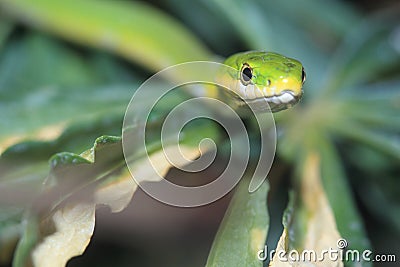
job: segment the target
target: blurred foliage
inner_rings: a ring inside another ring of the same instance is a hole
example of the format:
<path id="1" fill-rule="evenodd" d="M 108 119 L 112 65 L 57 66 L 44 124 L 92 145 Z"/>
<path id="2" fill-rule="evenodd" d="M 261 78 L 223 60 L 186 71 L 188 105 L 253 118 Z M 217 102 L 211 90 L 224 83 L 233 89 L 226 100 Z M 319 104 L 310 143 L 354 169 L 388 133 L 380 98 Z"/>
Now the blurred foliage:
<path id="1" fill-rule="evenodd" d="M 309 214 L 319 214 L 319 207 L 306 205 L 307 192 L 301 188 L 313 175 L 305 175 L 303 170 L 314 165 L 315 177 L 322 185 L 320 197 L 328 199 L 323 207 L 331 210 L 339 235 L 349 241 L 349 249 L 372 249 L 377 253 L 395 253 L 400 249 L 395 241 L 400 235 L 399 206 L 400 112 L 400 10 L 394 7 L 367 17 L 353 6 L 341 1 L 300 0 L 294 9 L 293 1 L 218 1 L 214 0 L 188 1 L 171 0 L 149 4 L 124 1 L 100 1 L 0 0 L 0 7 L 0 164 L 0 263 L 10 263 L 14 250 L 14 266 L 24 266 L 31 261 L 30 252 L 51 229 L 41 231 L 39 225 L 68 201 L 70 194 L 86 192 L 82 188 L 96 191 L 95 186 L 111 177 L 111 181 L 118 181 L 123 169 L 116 170 L 112 160 L 91 158 L 97 147 L 90 148 L 97 137 L 110 135 L 118 137 L 101 137 L 96 144 L 104 142 L 106 156 L 115 157 L 121 169 L 122 155 L 118 145 L 123 112 L 135 88 L 153 72 L 177 63 L 193 60 L 215 60 L 241 50 L 261 49 L 275 51 L 301 60 L 306 69 L 307 79 L 303 101 L 293 109 L 276 114 L 279 136 L 277 165 L 288 166 L 284 175 L 270 179 L 281 181 L 291 174 L 291 186 L 277 193 L 294 192 L 284 217 L 284 229 L 271 229 L 270 235 L 291 234 L 285 246 L 306 249 L 306 236 L 314 234 L 312 218 Z M 263 207 L 267 192 L 265 188 L 251 198 L 238 189 L 214 242 L 207 265 L 217 267 L 221 263 L 249 259 L 249 246 L 252 222 L 260 225 L 266 233 L 270 223 Z M 60 183 L 72 183 L 67 175 L 55 172 L 61 168 L 72 168 L 74 173 L 85 174 L 84 168 L 96 168 L 77 182 L 74 189 L 59 193 Z M 199 124 L 188 136 L 209 135 L 214 126 Z M 270 220 L 280 220 L 280 214 L 274 214 L 276 203 L 268 202 Z M 43 199 L 51 199 L 49 207 L 36 207 Z M 162 122 L 164 113 L 154 117 L 155 127 Z M 273 239 L 267 246 L 274 248 L 283 243 Z M 353 262 L 346 262 L 345 266 L 360 266 Z M 312 165 L 305 159 L 318 158 Z M 216 129 L 211 135 L 219 139 Z M 372 266 L 364 261 L 361 266 Z M 179 250 L 170 252 L 179 255 Z"/>
<path id="2" fill-rule="evenodd" d="M 249 179 L 244 177 L 244 181 L 240 183 L 223 220 L 210 253 L 206 266 L 208 267 L 219 266 L 260 266 L 260 261 L 257 257 L 258 250 L 263 249 L 268 227 L 268 217 L 266 203 L 266 196 L 268 188 L 266 182 L 253 194 L 248 194 L 249 183 Z M 227 256 L 227 250 L 231 255 Z M 248 244 L 245 248 L 243 244 Z"/>

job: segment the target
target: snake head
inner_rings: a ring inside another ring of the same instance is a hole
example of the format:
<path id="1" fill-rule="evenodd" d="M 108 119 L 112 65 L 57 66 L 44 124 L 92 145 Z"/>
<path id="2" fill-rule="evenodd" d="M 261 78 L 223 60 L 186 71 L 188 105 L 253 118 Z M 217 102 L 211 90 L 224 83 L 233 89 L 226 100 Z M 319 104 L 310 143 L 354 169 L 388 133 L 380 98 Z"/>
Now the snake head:
<path id="1" fill-rule="evenodd" d="M 253 104 L 256 109 L 261 110 L 270 110 L 274 112 L 286 109 L 294 105 L 301 99 L 303 92 L 302 88 L 306 78 L 304 68 L 300 62 L 294 59 L 272 52 L 250 51 L 249 52 L 239 53 L 228 58 L 224 63 L 236 70 L 236 77 L 232 77 L 235 83 L 229 88 L 242 99 L 243 104 L 246 102 Z"/>

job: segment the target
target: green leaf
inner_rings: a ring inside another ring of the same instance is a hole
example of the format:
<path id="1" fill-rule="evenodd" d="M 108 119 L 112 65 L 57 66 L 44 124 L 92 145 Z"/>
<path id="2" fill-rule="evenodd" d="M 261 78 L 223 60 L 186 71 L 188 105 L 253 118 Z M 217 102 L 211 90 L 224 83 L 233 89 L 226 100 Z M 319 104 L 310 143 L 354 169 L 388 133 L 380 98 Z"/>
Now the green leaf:
<path id="1" fill-rule="evenodd" d="M 11 257 L 15 248 L 17 242 L 21 234 L 22 228 L 20 222 L 21 215 L 22 213 L 22 209 L 13 207 L 10 206 L 6 207 L 1 207 L 0 210 L 0 265 L 5 266 Z"/>
<path id="2" fill-rule="evenodd" d="M 394 168 L 398 162 L 398 160 L 371 147 L 360 144 L 350 144 L 343 146 L 344 145 L 340 146 L 341 151 L 342 149 L 341 155 L 345 156 L 342 161 L 351 163 L 351 166 L 365 173 L 368 178 L 373 180 L 374 178 L 381 177 L 382 173 L 386 173 Z"/>
<path id="3" fill-rule="evenodd" d="M 397 178 L 386 176 L 382 179 L 378 181 L 372 181 L 369 178 L 368 182 L 362 181 L 358 179 L 359 182 L 357 187 L 358 195 L 369 211 L 382 221 L 386 222 L 389 227 L 395 232 L 400 233 L 400 213 L 396 212 L 387 212 L 390 211 L 395 211 L 400 209 L 400 203 L 397 198 L 399 191 L 396 182 L 397 182 Z M 391 195 L 389 191 L 394 191 Z M 385 207 L 384 209 L 381 207 Z"/>
<path id="4" fill-rule="evenodd" d="M 400 86 L 400 82 L 397 78 L 396 80 L 389 80 L 347 90 L 342 94 L 340 94 L 340 101 L 347 103 L 343 112 L 348 114 L 348 117 L 352 118 L 356 121 L 360 119 L 367 125 L 374 122 L 383 124 L 385 129 L 396 128 L 399 124 L 395 122 L 399 119 L 393 115 L 398 115 L 400 108 L 400 92 L 398 89 Z M 375 112 L 371 112 L 372 109 Z"/>
<path id="5" fill-rule="evenodd" d="M 104 71 L 98 67 L 93 66 L 100 59 L 111 67 L 118 69 L 119 64 L 110 58 L 103 57 L 97 53 L 93 63 L 78 56 L 75 51 L 50 39 L 34 34 L 27 34 L 17 38 L 7 44 L 0 55 L 0 126 L 2 130 L 0 134 L 0 153 L 9 146 L 26 139 L 43 140 L 50 140 L 58 137 L 68 124 L 91 120 L 101 120 L 102 117 L 109 118 L 112 114 L 119 113 L 121 117 L 126 106 L 132 94 L 131 88 L 138 87 L 138 83 L 108 85 L 111 82 L 104 78 Z M 115 128 L 111 129 L 103 134 L 116 134 Z M 48 157 L 47 152 L 40 156 Z M 92 140 L 100 134 L 96 133 Z M 122 77 L 116 74 L 114 78 Z M 83 151 L 81 146 L 77 151 Z M 86 146 L 91 145 L 87 141 Z"/>
<path id="6" fill-rule="evenodd" d="M 327 97 L 324 93 L 331 94 L 336 91 L 377 80 L 381 80 L 382 78 L 395 72 L 399 67 L 400 54 L 394 40 L 393 40 L 398 22 L 398 12 L 391 10 L 378 14 L 366 20 L 352 29 L 341 45 L 333 56 L 327 76 L 324 90 L 321 90 L 321 97 Z"/>
<path id="7" fill-rule="evenodd" d="M 12 31 L 14 27 L 14 25 L 13 23 L 9 21 L 4 19 L 5 18 L 1 18 L 0 21 L 0 49 L 2 49 L 7 38 Z"/>
<path id="8" fill-rule="evenodd" d="M 69 258 L 82 253 L 87 245 L 93 232 L 95 207 L 99 203 L 109 205 L 113 211 L 120 211 L 129 201 L 136 188 L 130 175 L 126 169 L 126 165 L 122 150 L 121 138 L 113 136 L 103 136 L 96 139 L 94 146 L 80 155 L 68 152 L 57 153 L 50 160 L 50 171 L 47 177 L 43 191 L 33 200 L 29 212 L 26 231 L 17 248 L 18 259 L 14 260 L 21 266 L 30 260 L 28 251 L 32 251 L 32 260 L 41 266 L 53 266 L 65 263 Z M 191 153 L 184 154 L 191 159 L 198 157 L 200 152 L 197 145 L 193 140 L 201 140 L 205 133 L 211 138 L 215 140 L 219 134 L 215 125 L 210 127 L 210 123 L 195 123 L 182 130 L 181 150 Z M 154 134 L 164 121 L 165 116 L 153 116 L 150 122 L 148 131 L 152 133 L 147 143 L 150 158 L 154 157 L 157 162 L 157 167 L 160 173 L 165 175 L 172 166 L 168 160 L 160 156 L 163 152 L 159 143 L 158 135 Z M 2 159 L 11 159 L 19 153 L 27 152 L 28 156 L 46 147 L 46 143 L 44 142 L 25 151 L 9 149 Z M 141 160 L 144 155 L 138 154 L 131 160 L 135 160 L 135 166 L 143 176 L 141 180 L 154 180 L 155 178 L 148 175 L 147 166 Z M 36 222 L 41 228 L 34 231 L 30 228 Z M 42 255 L 54 255 L 54 257 L 46 257 Z M 72 135 L 72 141 L 78 136 Z M 39 237 L 33 240 L 30 236 Z M 56 242 L 57 246 L 49 245 Z M 55 145 L 60 140 L 55 140 Z M 70 240 L 64 244 L 64 240 Z M 58 248 L 65 252 L 59 252 Z M 39 159 L 38 165 L 42 163 Z M 56 229 L 52 229 L 54 224 Z"/>
<path id="9" fill-rule="evenodd" d="M 175 15 L 183 21 L 187 27 L 189 27 L 202 40 L 207 44 L 209 44 L 218 55 L 224 56 L 228 56 L 232 54 L 237 50 L 236 46 L 238 42 L 238 38 L 234 31 L 225 30 L 231 27 L 230 22 L 225 19 L 221 14 L 218 9 L 214 8 L 207 3 L 207 1 L 193 1 L 167 0 L 159 4 L 167 5 L 167 10 L 173 15 Z M 231 40 L 228 42 L 225 40 Z"/>
<path id="10" fill-rule="evenodd" d="M 0 5 L 6 12 L 17 19 L 35 27 L 58 35 L 69 40 L 82 44 L 114 52 L 151 70 L 156 71 L 171 65 L 188 61 L 209 59 L 211 54 L 196 37 L 186 30 L 186 28 L 167 15 L 142 2 L 104 1 L 97 1 L 91 0 L 82 2 L 78 0 L 66 1 L 39 0 L 33 2 L 28 0 L 1 0 Z"/>
<path id="11" fill-rule="evenodd" d="M 234 27 L 233 28 L 240 34 L 242 38 L 248 45 L 254 49 L 265 49 L 265 47 L 271 47 L 275 40 L 269 37 L 273 35 L 273 29 L 268 21 L 263 15 L 257 4 L 254 2 L 249 5 L 247 3 L 240 1 L 229 1 L 223 0 L 221 1 L 213 0 L 205 2 L 214 9 L 216 8 L 220 11 L 221 15 L 225 16 L 231 23 Z M 254 31 L 258 32 L 256 31 L 262 26 L 264 31 L 254 34 Z M 244 24 L 243 17 L 247 18 L 246 19 Z M 252 30 L 248 31 L 250 27 Z M 257 27 L 255 29 L 252 27 Z"/>
<path id="12" fill-rule="evenodd" d="M 354 9 L 348 3 L 331 0 L 324 1 L 314 0 L 298 0 L 294 8 L 293 1 L 285 0 L 277 2 L 269 1 L 261 1 L 260 2 L 269 9 L 282 13 L 282 18 L 284 19 L 293 20 L 294 23 L 302 25 L 307 31 L 317 36 L 322 35 L 328 39 L 324 41 L 324 45 L 328 46 L 336 44 L 336 39 L 339 39 L 348 32 L 349 25 L 352 25 L 360 20 L 361 15 L 358 10 Z M 338 19 L 337 14 L 340 14 L 340 19 Z M 315 21 L 320 22 L 316 25 Z M 333 44 L 328 43 L 329 40 Z"/>
<path id="13" fill-rule="evenodd" d="M 215 266 L 263 266 L 263 262 L 258 259 L 258 251 L 264 247 L 266 236 L 268 229 L 269 222 L 266 203 L 267 198 L 268 184 L 264 183 L 258 190 L 253 193 L 248 192 L 249 181 L 243 179 L 238 186 L 233 197 L 216 236 L 209 255 L 206 266 L 208 267 Z"/>
<path id="14" fill-rule="evenodd" d="M 341 135 L 354 140 L 363 144 L 369 146 L 398 160 L 400 159 L 400 138 L 398 134 L 394 133 L 386 132 L 370 129 L 356 123 L 343 123 L 334 128 L 334 132 L 335 131 Z"/>
<path id="15" fill-rule="evenodd" d="M 349 245 L 347 249 L 354 249 L 361 252 L 372 248 L 366 232 L 362 217 L 361 216 L 356 205 L 354 197 L 339 157 L 334 147 L 328 142 L 321 139 L 319 143 L 319 149 L 321 156 L 321 174 L 322 180 L 328 199 L 333 211 L 338 229 L 342 237 L 345 238 Z M 358 266 L 359 262 L 352 262 L 346 262 L 346 266 Z M 362 262 L 362 266 L 371 266 L 371 262 Z M 340 197 L 337 196 L 340 191 Z"/>
<path id="16" fill-rule="evenodd" d="M 32 215 L 28 215 L 23 221 L 24 228 L 24 232 L 19 242 L 13 258 L 13 267 L 22 267 L 26 266 L 29 260 L 30 252 L 38 240 L 40 236 L 39 235 L 39 222 L 36 216 Z"/>

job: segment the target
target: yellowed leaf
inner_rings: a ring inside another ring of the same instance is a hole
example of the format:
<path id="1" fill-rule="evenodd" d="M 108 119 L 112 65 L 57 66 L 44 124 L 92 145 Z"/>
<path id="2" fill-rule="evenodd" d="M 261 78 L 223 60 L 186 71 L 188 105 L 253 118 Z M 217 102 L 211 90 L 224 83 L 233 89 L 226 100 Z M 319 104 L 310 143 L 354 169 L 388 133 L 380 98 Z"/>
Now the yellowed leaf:
<path id="1" fill-rule="evenodd" d="M 123 210 L 129 203 L 133 195 L 137 188 L 137 184 L 135 182 L 131 177 L 129 172 L 127 171 L 122 177 L 115 181 L 106 184 L 98 188 L 95 193 L 95 204 L 102 204 L 110 206 L 112 212 L 119 212 Z"/>
<path id="2" fill-rule="evenodd" d="M 55 232 L 45 237 L 41 243 L 36 246 L 32 253 L 32 258 L 34 266 L 47 267 L 52 267 L 65 266 L 69 259 L 82 254 L 89 243 L 94 230 L 95 222 L 95 211 L 97 203 L 110 206 L 112 212 L 118 212 L 124 209 L 129 203 L 133 195 L 137 188 L 137 184 L 132 178 L 128 170 L 126 168 L 119 177 L 111 177 L 109 181 L 105 181 L 96 188 L 92 203 L 75 202 L 65 203 L 63 207 L 53 212 L 51 218 L 47 221 L 42 223 L 47 223 L 46 230 L 54 224 Z M 154 152 L 150 157 L 150 161 L 153 165 L 144 160 L 138 161 L 135 167 L 141 176 L 141 181 L 156 181 L 160 179 L 159 177 L 150 177 L 154 172 L 148 170 L 154 166 L 159 174 L 165 176 L 172 165 L 165 156 L 163 151 Z M 181 145 L 180 150 L 186 159 L 192 160 L 196 158 L 200 155 L 200 151 L 196 148 Z M 89 160 L 93 153 L 88 152 L 80 154 Z M 167 147 L 164 149 L 168 152 L 180 151 L 173 147 Z M 184 165 L 186 161 L 175 162 L 176 167 Z M 173 152 L 168 154 L 173 157 Z"/>
<path id="3" fill-rule="evenodd" d="M 250 238 L 251 242 L 250 244 L 251 250 L 254 254 L 256 258 L 257 256 L 259 251 L 264 248 L 266 236 L 267 236 L 267 231 L 266 229 L 258 228 L 252 228 L 250 232 Z"/>
<path id="4" fill-rule="evenodd" d="M 78 203 L 78 204 L 67 205 L 63 208 L 55 212 L 52 217 L 52 221 L 56 229 L 56 232 L 45 238 L 34 250 L 32 254 L 32 258 L 34 266 L 48 267 L 65 266 L 68 260 L 72 257 L 82 254 L 89 243 L 94 230 L 95 218 L 95 204 Z"/>
<path id="5" fill-rule="evenodd" d="M 289 233 L 291 229 L 285 228 L 277 246 L 275 255 L 269 266 L 301 266 L 342 267 L 343 263 L 340 257 L 340 250 L 337 245 L 340 235 L 337 229 L 333 213 L 322 186 L 320 174 L 320 159 L 318 154 L 309 154 L 306 160 L 305 167 L 302 174 L 300 189 L 300 208 L 304 210 L 307 215 L 305 231 L 301 246 L 300 251 L 296 251 L 288 250 L 289 244 Z M 332 257 L 329 251 L 337 251 L 332 253 Z M 294 259 L 298 259 L 298 261 L 290 262 Z M 292 218 L 295 224 L 296 217 Z M 284 251 L 284 253 L 279 253 L 279 251 Z"/>
<path id="6" fill-rule="evenodd" d="M 159 151 L 150 155 L 149 160 L 143 161 L 138 161 L 134 166 L 136 175 L 139 181 L 159 181 L 160 177 L 164 177 L 172 166 L 166 155 L 174 160 L 175 167 L 179 168 L 185 165 L 190 160 L 195 159 L 201 155 L 199 149 L 188 146 L 182 145 L 178 148 L 172 145 L 170 146 L 166 146 L 163 151 Z M 153 169 L 160 175 L 158 176 L 154 176 L 154 171 L 149 171 Z"/>
<path id="7" fill-rule="evenodd" d="M 66 122 L 61 122 L 63 123 L 59 123 L 52 125 L 45 126 L 40 129 L 39 130 L 23 134 L 16 135 L 5 137 L 0 138 L 0 155 L 9 147 L 22 141 L 31 139 L 32 140 L 48 141 L 53 140 L 58 137 L 62 133 L 65 128 L 66 124 Z"/>

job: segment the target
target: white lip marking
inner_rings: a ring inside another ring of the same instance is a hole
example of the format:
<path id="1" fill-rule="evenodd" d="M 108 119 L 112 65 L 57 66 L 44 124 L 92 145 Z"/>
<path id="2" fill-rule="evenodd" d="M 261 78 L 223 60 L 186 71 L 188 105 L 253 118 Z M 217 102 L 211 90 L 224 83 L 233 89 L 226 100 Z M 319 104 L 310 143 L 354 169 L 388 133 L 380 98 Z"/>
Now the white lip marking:
<path id="1" fill-rule="evenodd" d="M 293 94 L 292 96 L 290 93 L 283 93 L 282 95 L 278 96 L 278 97 L 282 104 L 283 103 L 289 103 L 294 100 Z"/>
<path id="2" fill-rule="evenodd" d="M 239 89 L 237 93 L 244 99 L 251 100 L 263 99 L 272 104 L 272 103 L 277 105 L 286 104 L 292 103 L 295 102 L 295 96 L 293 95 L 289 92 L 283 92 L 282 94 L 278 95 L 274 95 L 275 91 L 275 87 L 266 88 L 268 87 L 263 87 L 262 90 L 261 90 L 253 84 L 250 84 L 246 86 L 240 83 L 239 85 Z"/>
<path id="3" fill-rule="evenodd" d="M 279 98 L 280 97 L 275 96 L 274 95 L 271 99 L 272 102 L 276 104 L 280 104 L 281 102 Z"/>

